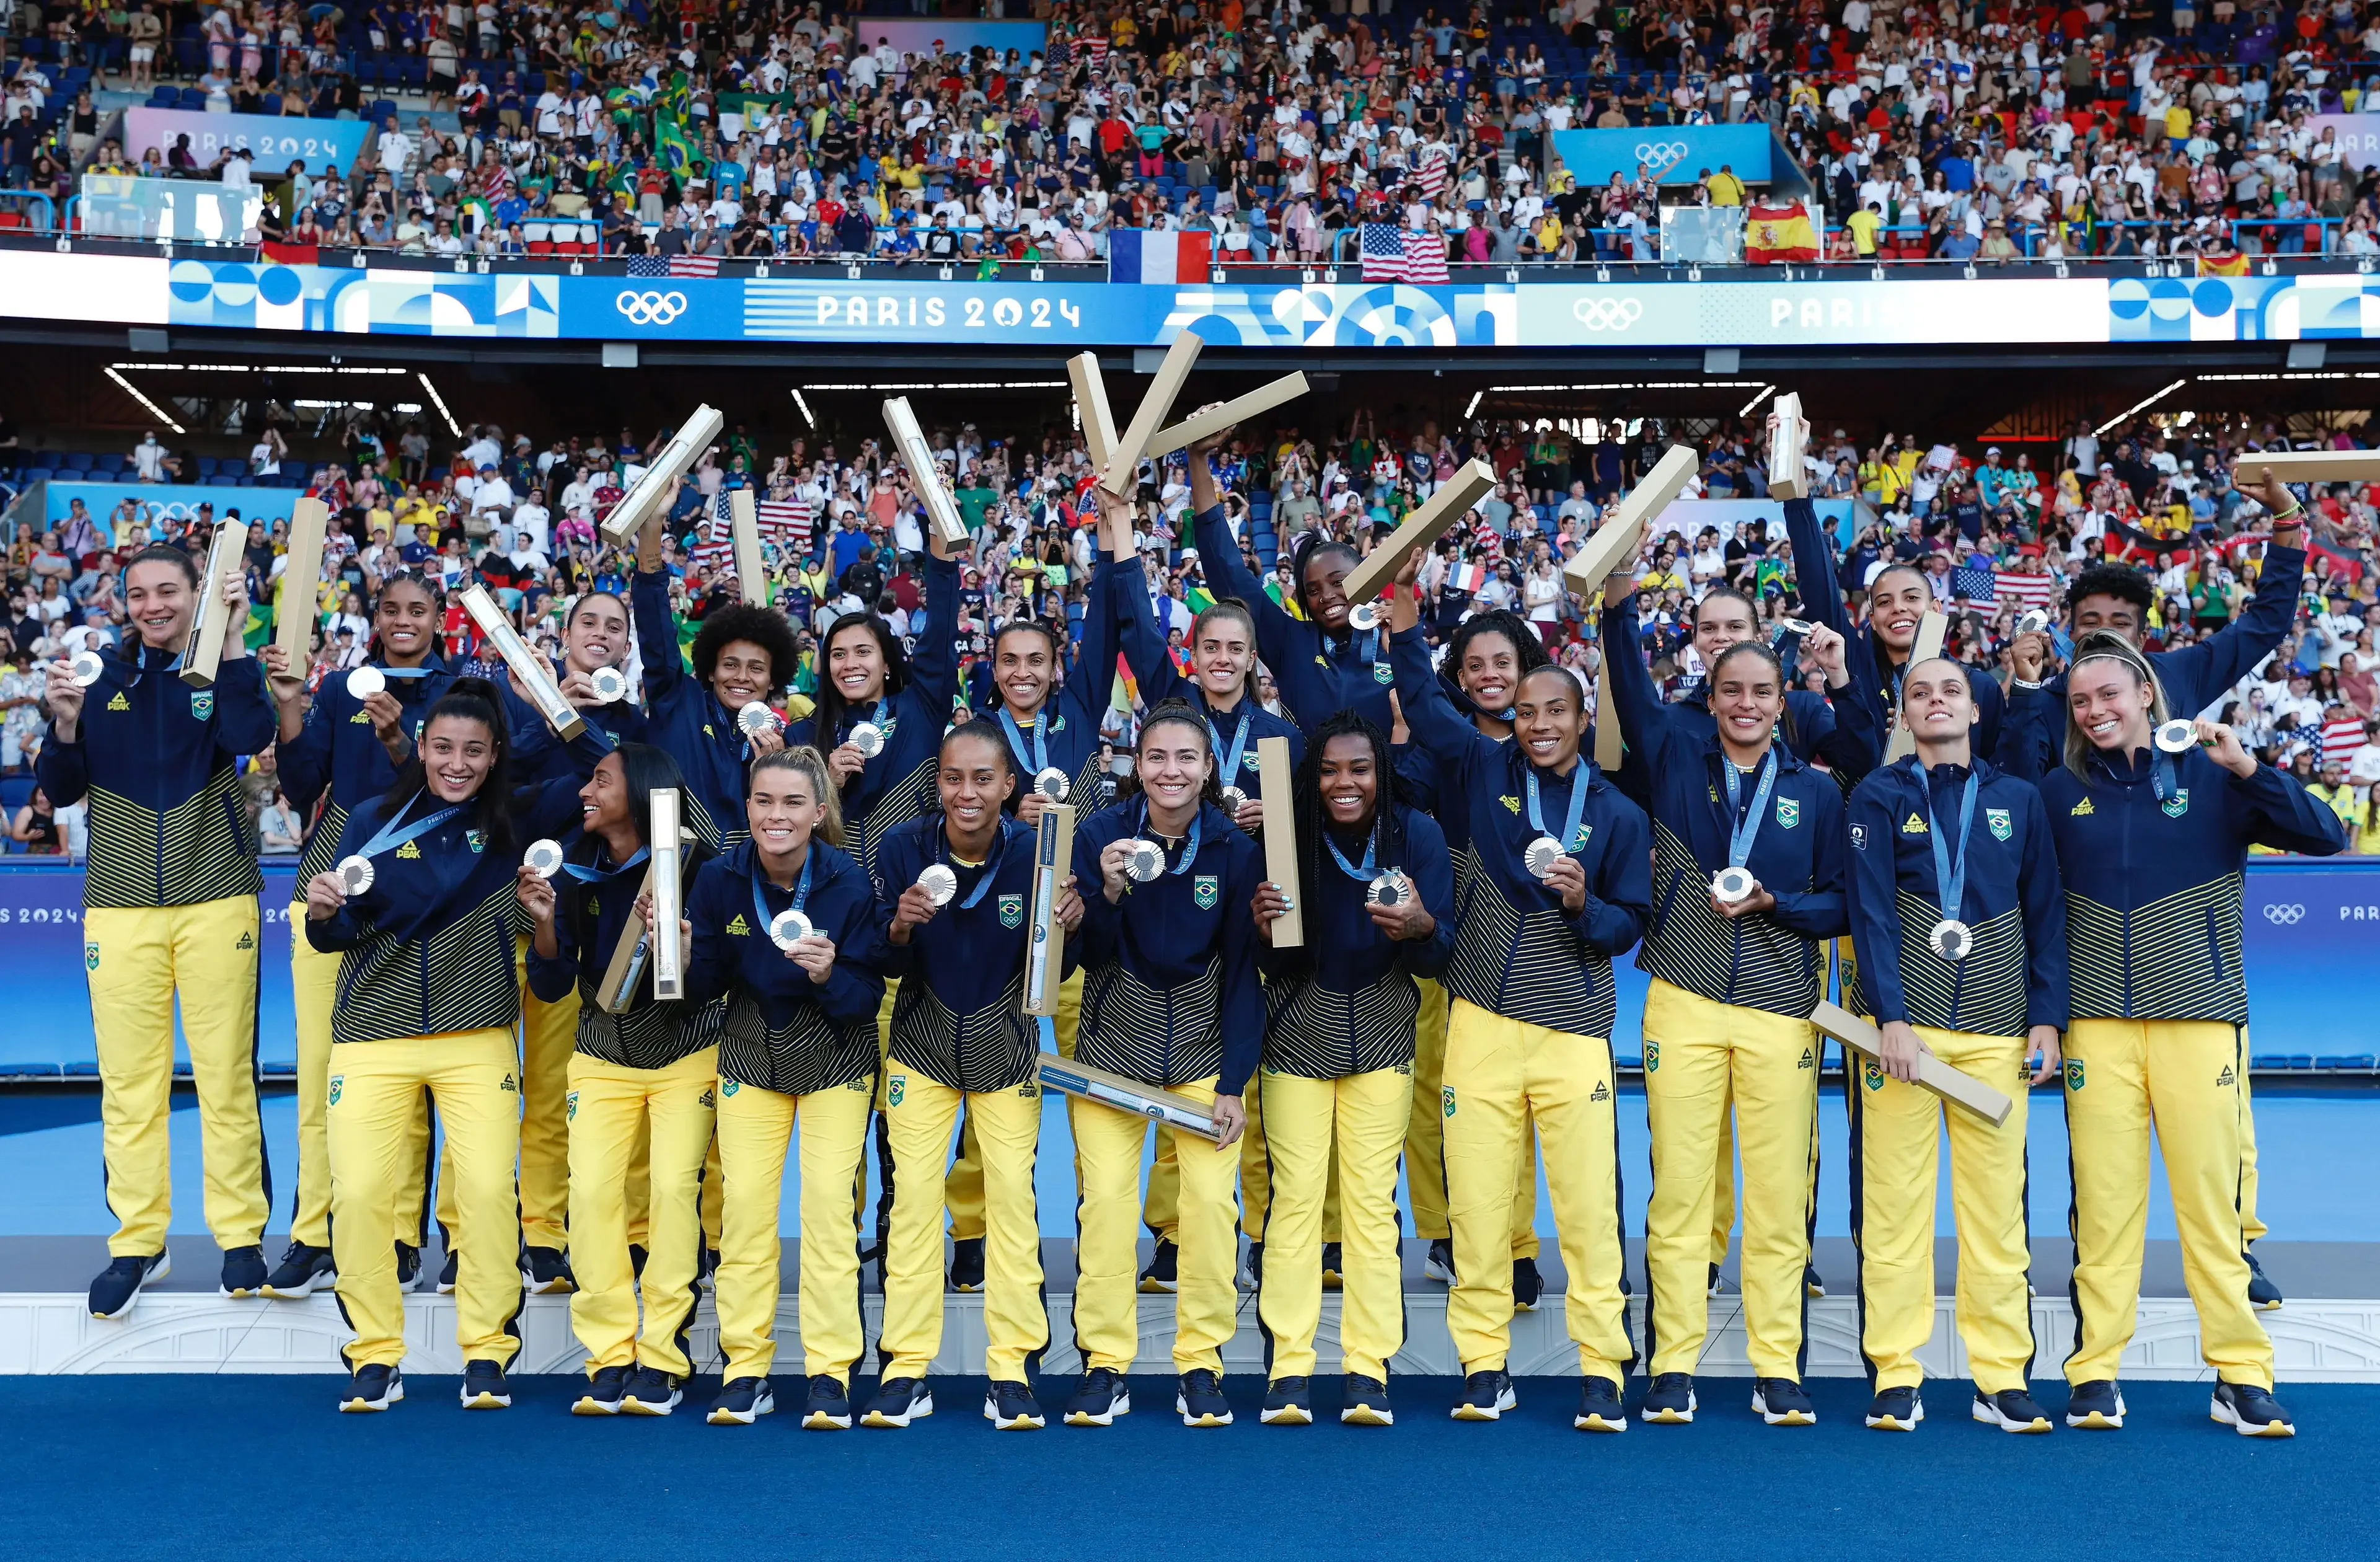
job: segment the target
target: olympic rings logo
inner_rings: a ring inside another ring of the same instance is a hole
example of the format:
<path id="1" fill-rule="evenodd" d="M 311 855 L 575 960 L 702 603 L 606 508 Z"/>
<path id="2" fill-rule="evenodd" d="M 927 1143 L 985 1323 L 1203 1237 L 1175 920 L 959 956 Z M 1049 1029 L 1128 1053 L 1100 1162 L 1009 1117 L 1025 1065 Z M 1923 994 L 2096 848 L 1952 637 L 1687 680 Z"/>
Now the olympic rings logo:
<path id="1" fill-rule="evenodd" d="M 667 325 L 680 316 L 688 307 L 688 300 L 682 292 L 673 290 L 665 294 L 650 291 L 624 290 L 615 298 L 615 308 L 632 323 Z"/>
<path id="2" fill-rule="evenodd" d="M 1628 298 L 1613 299 L 1589 297 L 1576 299 L 1571 311 L 1581 325 L 1592 331 L 1625 330 L 1633 326 L 1642 316 L 1645 308 L 1641 301 Z"/>
<path id="3" fill-rule="evenodd" d="M 2277 925 L 2293 925 L 2299 922 L 2304 915 L 2305 908 L 2302 904 L 2266 904 L 2263 911 L 2269 921 Z"/>
<path id="4" fill-rule="evenodd" d="M 1645 165 L 1651 176 L 1658 178 L 1682 162 L 1689 155 L 1690 147 L 1684 141 L 1647 142 L 1638 143 L 1634 150 L 1634 158 Z"/>

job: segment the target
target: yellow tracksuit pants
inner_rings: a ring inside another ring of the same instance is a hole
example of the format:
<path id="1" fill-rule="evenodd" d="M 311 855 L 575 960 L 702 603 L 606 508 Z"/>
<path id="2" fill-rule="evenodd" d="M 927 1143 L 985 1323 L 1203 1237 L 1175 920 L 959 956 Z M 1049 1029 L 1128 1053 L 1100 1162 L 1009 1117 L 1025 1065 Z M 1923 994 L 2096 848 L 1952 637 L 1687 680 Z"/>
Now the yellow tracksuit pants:
<path id="1" fill-rule="evenodd" d="M 1272 1171 L 1260 1089 L 1252 1086 L 1245 1095 L 1247 1121 L 1241 1142 L 1234 1147 L 1238 1159 L 1240 1232 L 1253 1240 L 1260 1240 L 1272 1196 Z M 1178 1161 L 1177 1133 L 1168 1126 L 1157 1127 L 1155 1153 L 1148 1174 L 1143 1217 L 1148 1229 L 1160 1240 L 1178 1242 L 1181 1177 Z M 1340 1240 L 1335 1178 L 1324 1212 L 1326 1241 Z"/>
<path id="2" fill-rule="evenodd" d="M 1647 1212 L 1646 1263 L 1650 1292 L 1649 1331 L 1652 1373 L 1694 1372 L 1706 1337 L 1718 1140 L 1731 1101 L 1743 1176 L 1742 1311 L 1754 1374 L 1799 1381 L 1803 1346 L 1803 1279 L 1810 1251 L 1810 1143 L 1815 1131 L 1817 1038 L 1806 1019 L 1719 1003 L 1655 979 L 1645 1013 L 1645 1080 L 1655 1177 Z"/>
<path id="3" fill-rule="evenodd" d="M 1258 1312 L 1270 1345 L 1269 1375 L 1275 1379 L 1314 1375 L 1316 1336 L 1320 1316 L 1324 1196 L 1335 1163 L 1342 1218 L 1342 1308 L 1340 1333 L 1345 1373 L 1387 1380 L 1387 1363 L 1402 1346 L 1404 1332 L 1396 1185 L 1398 1161 L 1411 1113 L 1412 1074 L 1402 1067 L 1325 1080 L 1263 1070 L 1259 1085 L 1271 1128 L 1272 1200 L 1262 1231 L 1267 1249 Z"/>
<path id="4" fill-rule="evenodd" d="M 1141 1169 L 1148 1152 L 1148 1122 L 1137 1116 L 1078 1098 L 1068 1101 L 1079 1169 L 1078 1275 L 1074 1309 L 1075 1333 L 1085 1368 L 1127 1372 L 1138 1350 L 1136 1233 L 1141 1220 Z M 1240 1147 L 1220 1148 L 1196 1135 L 1181 1135 L 1176 1147 L 1180 1179 L 1178 1280 L 1173 1361 L 1179 1373 L 1202 1369 L 1221 1373 L 1220 1348 L 1235 1332 L 1236 1269 L 1233 1188 Z M 1173 1087 L 1177 1092 L 1201 1103 L 1212 1102 L 1216 1079 L 1211 1078 Z"/>
<path id="5" fill-rule="evenodd" d="M 971 1112 L 963 1113 L 959 1150 L 944 1178 L 943 1200 L 949 1213 L 951 1235 L 954 1240 L 982 1239 L 986 1234 L 984 1207 L 985 1179 Z M 1059 1056 L 1070 1059 L 1075 1056 L 1080 1014 L 1083 973 L 1078 970 L 1062 984 L 1056 1015 L 1051 1019 Z"/>
<path id="6" fill-rule="evenodd" d="M 526 981 L 527 938 L 516 940 L 516 971 L 521 995 L 523 1114 L 518 1174 L 519 1198 L 524 1243 L 562 1251 L 568 1247 L 568 1173 L 571 1147 L 565 1103 L 573 1063 L 580 999 L 575 986 L 559 1003 L 548 1004 L 528 991 Z"/>
<path id="7" fill-rule="evenodd" d="M 176 998 L 196 1083 L 204 1178 L 204 1214 L 209 1231 L 224 1250 L 259 1245 L 271 1210 L 270 1175 L 261 1121 L 256 1065 L 260 910 L 255 895 L 167 908 L 89 909 L 84 912 L 85 953 L 101 1086 L 106 1198 L 119 1226 L 108 1242 L 112 1257 L 164 1253 L 171 1217 L 170 1108 L 175 1061 Z"/>
<path id="8" fill-rule="evenodd" d="M 1464 1373 L 1505 1367 L 1513 1310 L 1510 1259 L 1512 1178 L 1526 1117 L 1533 1116 L 1543 1149 L 1560 1251 L 1568 1276 L 1566 1321 L 1585 1373 L 1623 1381 L 1635 1354 L 1628 1331 L 1613 1078 L 1608 1038 L 1583 1036 L 1507 1019 L 1457 998 L 1451 1007 L 1440 1101 L 1449 1206 L 1457 1279 L 1448 1300 L 1448 1325 Z"/>
<path id="9" fill-rule="evenodd" d="M 1036 1080 L 1002 1092 L 964 1092 L 896 1062 L 889 1068 L 885 1092 L 896 1189 L 884 1275 L 884 1321 L 879 1346 L 885 1378 L 925 1378 L 941 1348 L 944 1321 L 942 1173 L 963 1108 L 984 1149 L 980 1170 L 986 1204 L 985 1293 L 986 1373 L 994 1382 L 1026 1382 L 1028 1366 L 1049 1344 L 1049 1325 L 1043 1300 L 1035 1170 L 1042 1103 Z"/>
<path id="10" fill-rule="evenodd" d="M 775 1356 L 774 1320 L 780 1295 L 780 1214 L 787 1153 L 799 1123 L 801 1240 L 798 1286 L 800 1334 L 807 1376 L 831 1375 L 848 1387 L 851 1371 L 864 1348 L 854 1185 L 864 1184 L 863 1160 L 875 1086 L 871 1078 L 799 1097 L 722 1080 L 717 1100 L 717 1130 L 724 1181 L 721 1259 L 714 1284 L 725 1381 L 770 1374 Z"/>
<path id="11" fill-rule="evenodd" d="M 2240 1104 L 2241 1160 L 2240 1213 L 2244 1241 L 2251 1246 L 2268 1233 L 2257 1212 L 2258 1177 L 2257 1153 L 2249 1069 L 2242 1068 L 2236 1070 Z M 2248 1027 L 2241 1027 L 2239 1051 L 2243 1060 L 2253 1056 Z"/>
<path id="12" fill-rule="evenodd" d="M 2222 1381 L 2271 1387 L 2273 1348 L 2249 1301 L 2240 1202 L 2247 1098 L 2240 1087 L 2249 1059 L 2241 1030 L 2222 1022 L 2076 1019 L 2071 1022 L 2065 1046 L 2066 1106 L 2073 1190 L 2070 1221 L 2075 1247 L 2072 1289 L 2077 1339 L 2064 1368 L 2070 1384 L 2115 1379 L 2137 1320 L 2149 1188 L 2151 1131 L 2161 1152 L 2180 1242 L 2185 1281 L 2198 1315 L 2202 1357 Z"/>
<path id="13" fill-rule="evenodd" d="M 685 1336 L 699 1296 L 698 1281 L 702 1239 L 699 1214 L 704 1162 L 714 1138 L 717 1051 L 714 1045 L 658 1069 L 638 1069 L 575 1053 L 570 1062 L 564 1113 L 569 1134 L 570 1251 L 577 1288 L 571 1301 L 572 1330 L 588 1352 L 588 1374 L 611 1367 L 650 1366 L 680 1380 L 692 1374 Z M 648 1259 L 642 1276 L 642 1327 L 639 1333 L 638 1283 L 630 1261 L 626 1218 L 630 1160 L 640 1133 L 649 1146 Z"/>
<path id="14" fill-rule="evenodd" d="M 2026 1133 L 2030 1080 L 2024 1038 L 1981 1035 L 1918 1026 L 1919 1038 L 1941 1061 L 2009 1093 L 2014 1104 L 2009 1118 L 1998 1128 L 1919 1087 L 1891 1079 L 1874 1059 L 1859 1059 L 1852 1109 L 1853 1237 L 1858 1251 L 1864 1350 L 1875 1388 L 1917 1387 L 1925 1375 L 1916 1355 L 1932 1336 L 1935 1319 L 1935 1231 L 1940 1138 L 1947 1123 L 1959 1250 L 1956 1288 L 1958 1323 L 1975 1388 L 1985 1396 L 2026 1387 L 2034 1349 L 2027 1280 Z"/>
<path id="15" fill-rule="evenodd" d="M 457 1251 L 456 1333 L 462 1357 L 509 1364 L 520 1347 L 516 1325 L 522 1292 L 514 1175 L 519 1142 L 520 1096 L 516 1044 L 511 1030 L 491 1030 L 333 1045 L 327 1099 L 334 1251 L 340 1306 L 358 1336 L 343 1352 L 351 1368 L 370 1364 L 399 1365 L 406 1352 L 404 1304 L 396 1275 L 392 1210 L 412 1153 L 411 1137 L 418 1100 L 429 1090 L 444 1131 L 457 1216 L 449 1235 Z"/>
<path id="16" fill-rule="evenodd" d="M 297 1049 L 296 1095 L 298 1117 L 298 1170 L 293 1202 L 291 1239 L 316 1248 L 331 1247 L 331 1184 L 326 1111 L 336 985 L 342 955 L 317 952 L 303 934 L 306 908 L 302 900 L 289 906 Z M 425 1201 L 430 1180 L 431 1119 L 426 1094 L 418 1101 L 411 1138 L 395 1195 L 395 1239 L 419 1248 L 424 1243 L 428 1215 Z"/>
<path id="17" fill-rule="evenodd" d="M 631 1153 L 625 1181 L 626 1239 L 632 1246 L 650 1250 L 650 1129 L 641 1123 Z M 699 1212 L 705 1248 L 715 1252 L 720 1241 L 722 1178 L 715 1129 L 704 1160 Z"/>
<path id="18" fill-rule="evenodd" d="M 1422 995 L 1417 1019 L 1411 1114 L 1405 1138 L 1403 1165 L 1415 1234 L 1427 1242 L 1451 1238 L 1443 1157 L 1441 1097 L 1450 998 L 1442 985 L 1427 979 L 1418 982 Z M 1512 1260 L 1537 1258 L 1540 1245 L 1535 1227 L 1537 1185 L 1535 1166 L 1536 1152 L 1534 1122 L 1524 1119 L 1512 1198 Z"/>

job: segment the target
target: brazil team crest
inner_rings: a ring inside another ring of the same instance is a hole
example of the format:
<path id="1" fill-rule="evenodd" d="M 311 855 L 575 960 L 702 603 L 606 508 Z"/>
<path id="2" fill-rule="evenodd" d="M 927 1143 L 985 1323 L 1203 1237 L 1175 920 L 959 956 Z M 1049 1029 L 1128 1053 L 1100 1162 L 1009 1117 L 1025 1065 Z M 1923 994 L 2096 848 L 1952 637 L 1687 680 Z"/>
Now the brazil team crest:
<path id="1" fill-rule="evenodd" d="M 999 921 L 1003 928 L 1014 930 L 1021 925 L 1024 913 L 1024 897 L 1021 894 L 1001 895 L 997 906 Z"/>
<path id="2" fill-rule="evenodd" d="M 100 945 L 95 941 L 86 942 L 85 954 L 87 970 L 96 971 L 99 968 L 101 960 Z"/>
<path id="3" fill-rule="evenodd" d="M 1456 1092 L 1451 1087 L 1443 1087 L 1442 1092 L 1442 1108 L 1444 1117 L 1451 1118 L 1456 1113 Z"/>
<path id="4" fill-rule="evenodd" d="M 1776 820 L 1780 828 L 1793 828 L 1798 824 L 1800 814 L 1800 806 L 1797 799 L 1779 797 L 1776 805 Z"/>
<path id="5" fill-rule="evenodd" d="M 212 689 L 193 692 L 191 697 L 190 709 L 192 716 L 196 719 L 203 721 L 211 718 L 214 709 L 214 697 Z"/>
<path id="6" fill-rule="evenodd" d="M 1648 1040 L 1644 1043 L 1644 1066 L 1647 1072 L 1657 1071 L 1659 1066 L 1659 1044 L 1658 1041 Z"/>
<path id="7" fill-rule="evenodd" d="M 1197 875 L 1194 880 L 1193 892 L 1194 903 L 1202 910 L 1214 909 L 1220 897 L 1220 879 L 1214 875 Z"/>
<path id="8" fill-rule="evenodd" d="M 1865 1087 L 1873 1092 L 1882 1090 L 1886 1076 L 1880 1064 L 1871 1058 L 1864 1064 L 1863 1077 Z"/>
<path id="9" fill-rule="evenodd" d="M 892 1075 L 888 1081 L 887 1101 L 889 1105 L 897 1107 L 903 1104 L 905 1093 L 905 1075 Z"/>
<path id="10" fill-rule="evenodd" d="M 2009 810 L 1987 808 L 1985 812 L 1988 828 L 1995 838 L 2003 842 L 2009 841 L 2012 835 L 2012 824 Z"/>
<path id="11" fill-rule="evenodd" d="M 1391 665 L 1388 663 L 1374 663 L 1373 674 L 1377 684 L 1386 686 L 1393 683 L 1393 672 Z"/>
<path id="12" fill-rule="evenodd" d="M 2082 1060 L 2069 1058 L 2065 1064 L 2065 1081 L 2069 1091 L 2079 1091 L 2084 1088 L 2085 1080 L 2084 1066 Z"/>
<path id="13" fill-rule="evenodd" d="M 343 1092 L 344 1076 L 333 1076 L 329 1081 L 326 1105 L 335 1107 L 339 1103 Z"/>
<path id="14" fill-rule="evenodd" d="M 2190 804 L 2190 790 L 2186 787 L 2178 787 L 2172 797 L 2164 800 L 2161 804 L 2162 811 L 2169 817 L 2180 818 L 2187 813 Z"/>

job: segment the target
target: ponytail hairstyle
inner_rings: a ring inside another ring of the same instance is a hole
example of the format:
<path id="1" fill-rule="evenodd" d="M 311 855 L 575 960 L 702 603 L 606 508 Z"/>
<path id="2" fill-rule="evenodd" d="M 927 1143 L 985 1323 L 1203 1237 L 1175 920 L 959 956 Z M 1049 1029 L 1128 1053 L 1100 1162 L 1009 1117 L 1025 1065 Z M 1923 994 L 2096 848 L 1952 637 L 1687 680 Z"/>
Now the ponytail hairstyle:
<path id="1" fill-rule="evenodd" d="M 1719 653 L 1713 661 L 1705 686 L 1706 691 L 1714 691 L 1721 670 L 1731 661 L 1741 656 L 1753 656 L 1764 662 L 1777 677 L 1780 705 L 1778 738 L 1791 752 L 1795 748 L 1796 737 L 1788 694 L 1789 689 L 1779 656 L 1767 645 L 1757 638 L 1736 643 Z"/>
<path id="2" fill-rule="evenodd" d="M 1012 633 L 1032 633 L 1040 635 L 1049 644 L 1052 676 L 1050 688 L 1044 698 L 1044 708 L 1053 702 L 1064 684 L 1065 667 L 1064 648 L 1056 631 L 1046 619 L 1028 616 L 1021 616 L 1006 621 L 991 637 L 986 668 L 992 676 L 994 711 L 1004 707 L 1004 702 L 998 683 L 996 671 L 1001 642 Z M 820 681 L 822 689 L 826 681 L 822 676 Z M 945 735 L 946 740 L 956 732 Z"/>
<path id="3" fill-rule="evenodd" d="M 1319 627 L 1319 621 L 1311 604 L 1307 580 L 1308 568 L 1316 559 L 1333 553 L 1343 555 L 1353 566 L 1361 563 L 1361 555 L 1352 544 L 1318 531 L 1307 533 L 1293 548 L 1292 558 L 1295 602 L 1306 619 Z"/>
<path id="4" fill-rule="evenodd" d="M 1345 710 L 1330 716 L 1309 738 L 1306 753 L 1296 773 L 1293 813 L 1295 820 L 1301 884 L 1321 883 L 1321 875 L 1337 870 L 1324 861 L 1329 848 L 1322 836 L 1330 821 L 1321 795 L 1320 767 L 1324 751 L 1332 738 L 1343 736 L 1360 737 L 1370 746 L 1376 770 L 1376 798 L 1370 831 L 1376 867 L 1383 870 L 1402 868 L 1406 853 L 1406 838 L 1401 813 L 1402 787 L 1392 763 L 1388 737 L 1374 724 L 1355 711 Z"/>
<path id="5" fill-rule="evenodd" d="M 1194 660 L 1200 633 L 1211 621 L 1237 621 L 1245 628 L 1251 653 L 1250 666 L 1243 680 L 1242 698 L 1252 704 L 1257 701 L 1258 674 L 1262 660 L 1257 652 L 1257 632 L 1253 615 L 1239 598 L 1223 598 L 1217 601 L 1195 616 L 1189 638 L 1189 649 Z"/>
<path id="6" fill-rule="evenodd" d="M 844 844 L 844 830 L 839 790 L 833 783 L 824 757 L 817 748 L 808 745 L 788 746 L 756 758 L 748 767 L 746 797 L 748 802 L 751 783 L 764 771 L 785 771 L 808 778 L 823 812 L 812 833 L 839 848 Z"/>
<path id="7" fill-rule="evenodd" d="M 1175 698 L 1163 701 L 1145 716 L 1134 747 L 1135 763 L 1131 775 L 1120 779 L 1118 798 L 1141 793 L 1144 766 L 1140 759 L 1150 733 L 1161 726 L 1179 725 L 1194 731 L 1210 761 L 1208 774 L 1201 792 L 1202 799 L 1220 807 L 1222 786 L 1213 761 L 1212 731 L 1206 717 L 1185 700 Z"/>
<path id="8" fill-rule="evenodd" d="M 445 593 L 442 583 L 426 573 L 409 569 L 390 578 L 372 603 L 372 628 L 367 644 L 367 658 L 382 654 L 377 620 L 381 605 L 389 592 L 401 587 L 409 587 L 424 592 L 431 602 L 433 621 L 443 616 L 445 604 Z M 437 647 L 438 626 L 433 622 L 429 650 L 434 656 Z"/>
<path id="9" fill-rule="evenodd" d="M 2087 662 L 2101 660 L 2117 662 L 2130 672 L 2134 687 L 2146 686 L 2150 694 L 2149 720 L 2153 728 L 2171 718 L 2164 689 L 2145 654 L 2127 638 L 2108 631 L 2094 631 L 2082 637 L 2077 643 L 2069 669 L 2069 680 Z M 2097 750 L 2069 713 L 2062 760 L 2069 772 L 2082 779 L 2088 779 L 2087 763 Z"/>
<path id="10" fill-rule="evenodd" d="M 1760 631 L 1761 615 L 1758 605 L 1750 595 L 1732 586 L 1722 584 L 1713 584 L 1707 588 L 1690 608 L 1688 616 L 1690 629 L 1699 625 L 1701 612 L 1705 606 L 1716 602 L 1731 600 L 1742 604 L 1756 637 Z"/>
<path id="11" fill-rule="evenodd" d="M 888 623 L 873 611 L 847 614 L 835 619 L 817 646 L 816 664 L 818 689 L 813 731 L 819 741 L 832 748 L 839 741 L 843 722 L 851 708 L 831 674 L 831 653 L 836 639 L 855 630 L 873 636 L 884 666 L 883 699 L 889 701 L 906 688 L 909 678 L 907 659 Z M 794 665 L 792 635 L 782 616 L 771 614 L 783 637 L 788 661 L 782 671 L 774 664 L 778 648 L 767 641 L 755 641 L 771 651 L 771 677 L 781 689 L 790 679 Z M 708 667 L 698 658 L 697 676 L 708 679 Z M 751 635 L 740 633 L 732 638 L 751 639 Z"/>
<path id="12" fill-rule="evenodd" d="M 422 737 L 441 719 L 460 719 L 481 724 L 490 732 L 492 760 L 487 775 L 469 804 L 473 826 L 482 831 L 488 847 L 501 853 L 512 850 L 515 840 L 510 810 L 512 788 L 509 769 L 513 747 L 497 688 L 484 677 L 457 677 L 430 709 L 418 730 Z M 410 799 L 427 788 L 427 766 L 418 739 L 412 753 L 382 798 L 386 819 L 394 821 Z"/>
<path id="13" fill-rule="evenodd" d="M 938 759 L 948 754 L 952 745 L 964 739 L 978 740 L 990 745 L 999 756 L 1001 768 L 1008 774 L 1010 780 L 1004 791 L 1002 811 L 1013 817 L 1024 789 L 1018 785 L 1019 768 L 1005 730 L 996 720 L 976 714 L 967 716 L 944 733 L 938 750 Z"/>

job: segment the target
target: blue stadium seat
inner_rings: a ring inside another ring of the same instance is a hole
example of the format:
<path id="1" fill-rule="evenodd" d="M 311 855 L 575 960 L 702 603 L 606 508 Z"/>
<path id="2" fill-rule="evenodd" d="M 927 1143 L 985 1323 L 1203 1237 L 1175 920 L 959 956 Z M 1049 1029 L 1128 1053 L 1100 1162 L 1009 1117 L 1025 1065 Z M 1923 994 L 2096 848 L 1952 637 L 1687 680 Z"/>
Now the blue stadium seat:
<path id="1" fill-rule="evenodd" d="M 55 473 L 53 469 L 46 467 L 30 467 L 24 470 L 23 476 L 25 482 L 29 482 L 53 480 Z"/>

